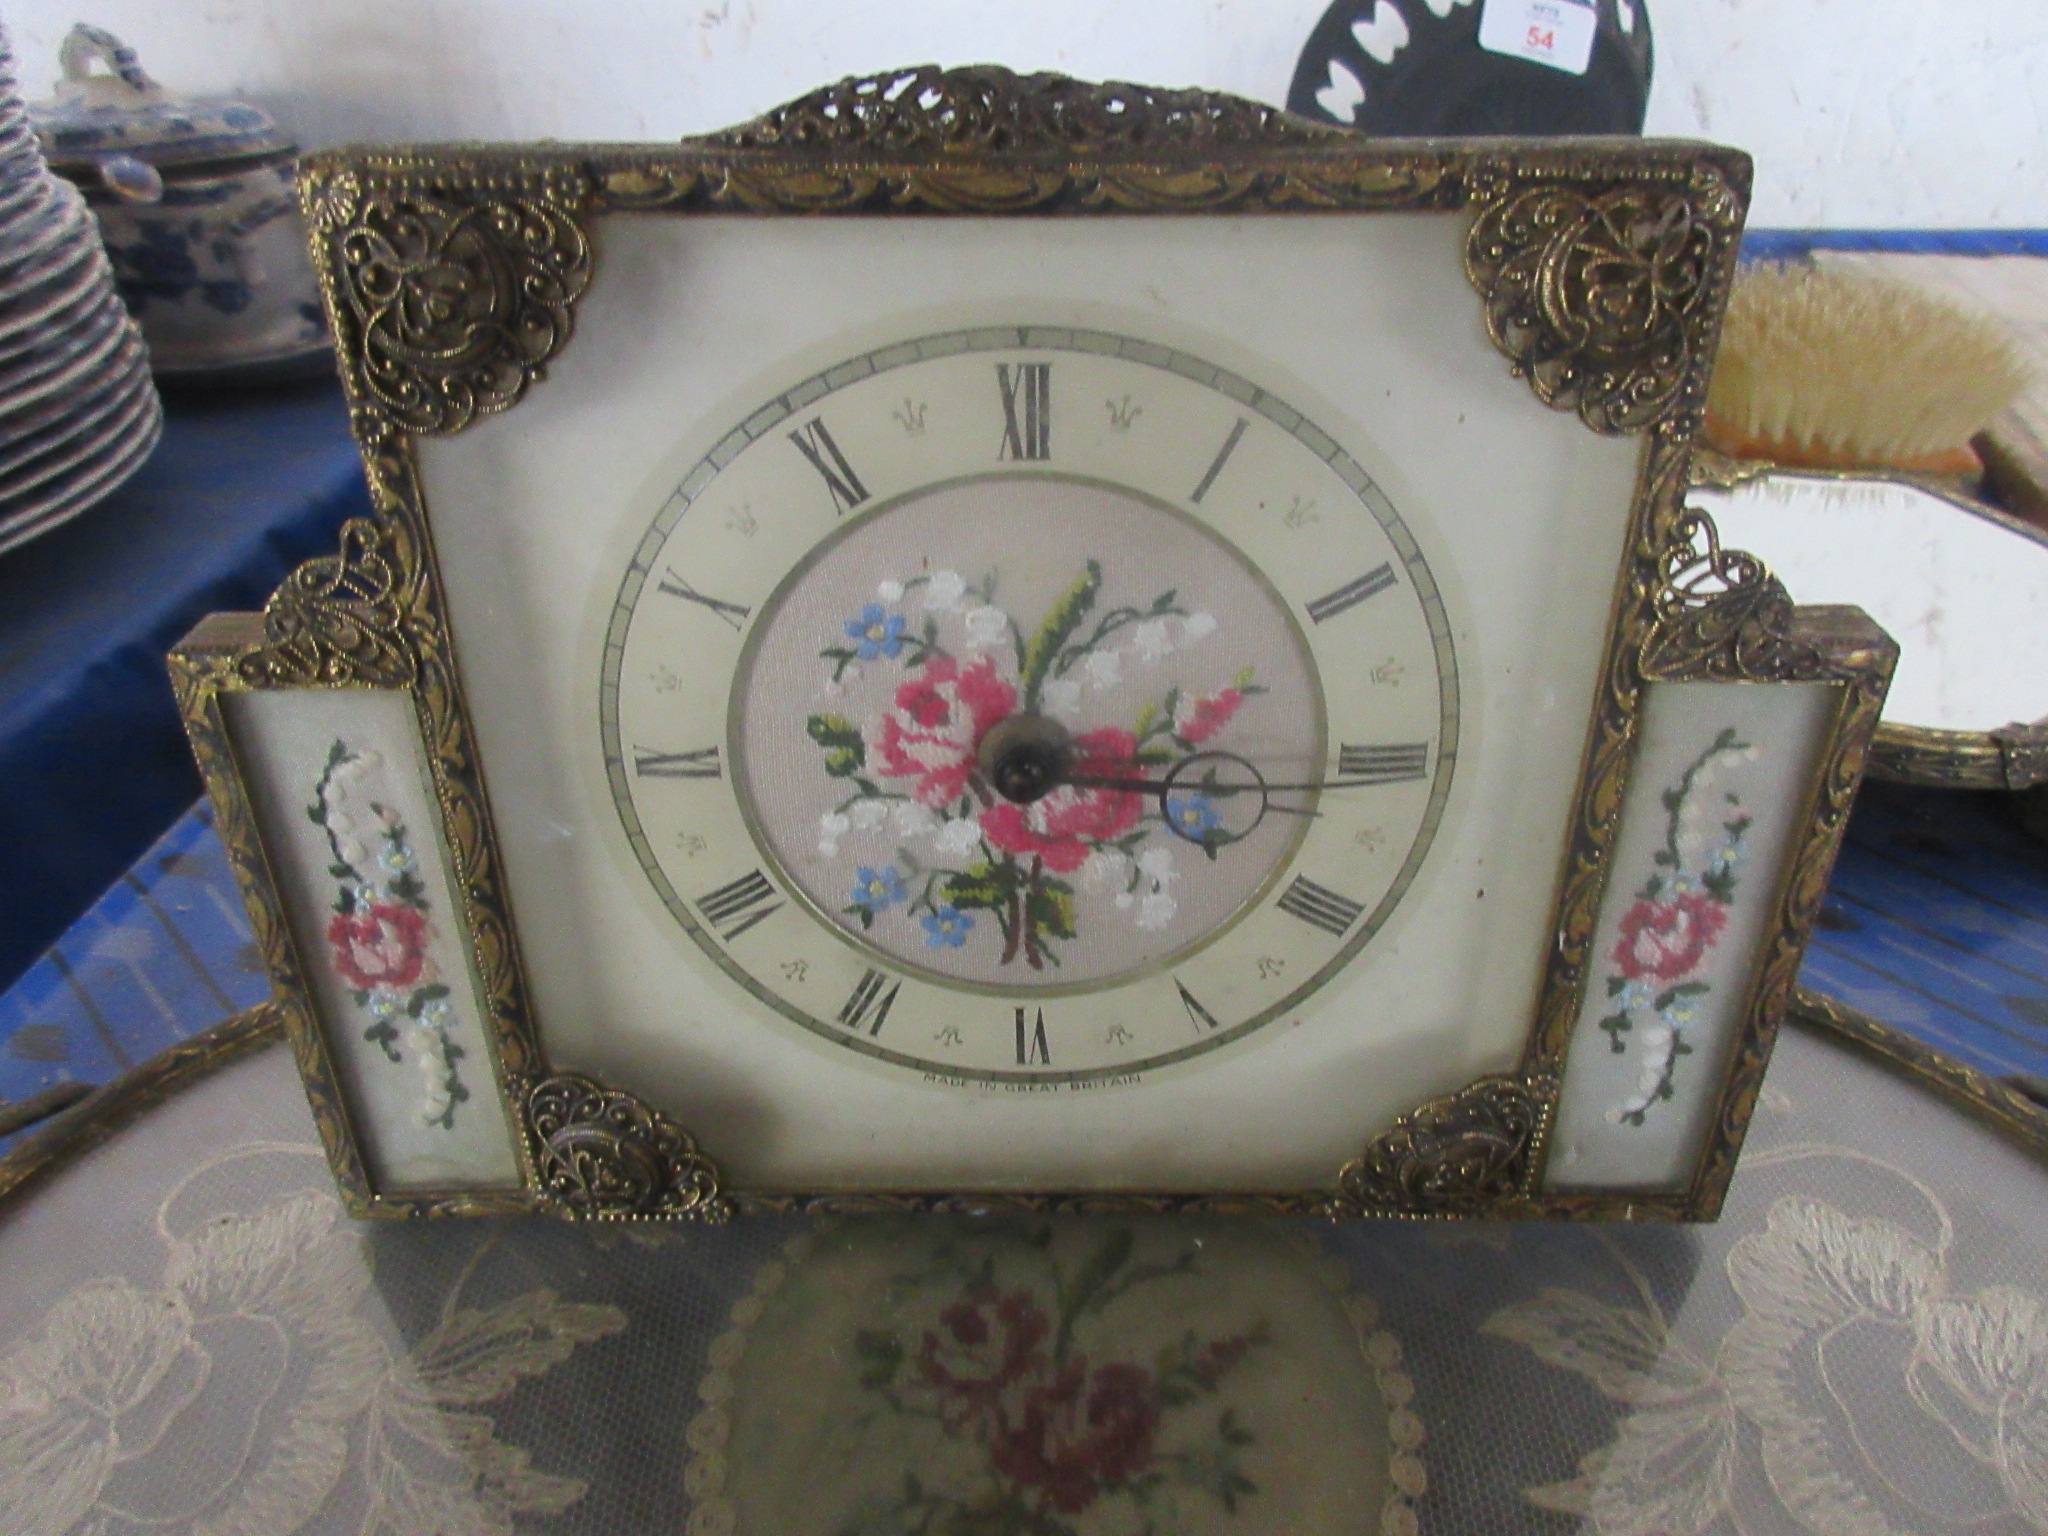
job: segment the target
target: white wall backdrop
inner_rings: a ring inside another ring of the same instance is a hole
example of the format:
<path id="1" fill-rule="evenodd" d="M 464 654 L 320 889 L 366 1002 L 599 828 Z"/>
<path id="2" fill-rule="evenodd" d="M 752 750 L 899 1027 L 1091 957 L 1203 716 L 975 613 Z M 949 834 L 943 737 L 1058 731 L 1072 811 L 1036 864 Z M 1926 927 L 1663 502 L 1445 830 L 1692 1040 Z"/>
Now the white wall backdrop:
<path id="1" fill-rule="evenodd" d="M 185 91 L 241 94 L 270 106 L 309 146 L 349 139 L 664 139 L 729 124 L 835 77 L 914 62 L 1000 62 L 1015 68 L 1218 88 L 1277 103 L 1283 100 L 1301 43 L 1326 0 L 748 0 L 213 0 L 0 0 L 28 96 L 44 95 L 55 75 L 55 48 L 74 19 L 89 19 L 122 35 L 159 79 Z M 1755 225 L 1851 227 L 2048 227 L 2048 6 L 2041 0 L 1649 0 L 1658 59 L 1648 132 L 1714 138 L 1750 149 L 1759 164 Z"/>

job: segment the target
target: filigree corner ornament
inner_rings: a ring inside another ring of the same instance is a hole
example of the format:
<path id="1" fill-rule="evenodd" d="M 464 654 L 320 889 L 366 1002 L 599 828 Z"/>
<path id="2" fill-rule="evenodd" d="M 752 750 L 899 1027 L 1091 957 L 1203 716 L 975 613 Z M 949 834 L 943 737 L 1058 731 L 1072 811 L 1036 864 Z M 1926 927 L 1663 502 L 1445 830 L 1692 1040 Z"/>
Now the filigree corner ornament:
<path id="1" fill-rule="evenodd" d="M 1715 168 L 1701 165 L 1684 184 L 1627 183 L 1605 187 L 1482 172 L 1473 179 L 1474 216 L 1465 250 L 1466 273 L 1483 298 L 1486 325 L 1497 347 L 1545 404 L 1574 411 L 1597 432 L 1616 434 L 1644 431 L 1701 409 L 1726 259 L 1740 233 L 1741 196 Z"/>
<path id="2" fill-rule="evenodd" d="M 1692 679 L 1810 681 L 1830 676 L 1829 662 L 1817 648 L 1793 637 L 1793 603 L 1785 588 L 1752 553 L 1722 548 L 1713 518 L 1698 509 L 1689 509 L 1680 516 L 1662 560 L 1661 585 L 1654 602 L 1652 622 L 1642 644 L 1640 668 L 1648 680 Z"/>
<path id="3" fill-rule="evenodd" d="M 928 64 L 838 81 L 707 140 L 733 150 L 796 146 L 874 156 L 1094 156 L 1200 144 L 1220 149 L 1344 141 L 1346 132 L 1247 99 L 1196 89 L 1164 89 L 1120 82 L 1093 83 L 1048 72 L 1021 76 L 994 64 L 949 68 Z"/>
<path id="4" fill-rule="evenodd" d="M 1333 1216 L 1437 1216 L 1494 1214 L 1526 1194 L 1538 1142 L 1557 1092 L 1555 1080 L 1539 1076 L 1502 1075 L 1484 1078 L 1406 1114 L 1339 1172 L 1337 1192 L 1323 1210 Z"/>
<path id="5" fill-rule="evenodd" d="M 543 1195 L 565 1214 L 590 1220 L 651 1219 L 718 1224 L 730 1219 L 734 1208 L 722 1189 L 718 1169 L 682 1128 L 629 1093 L 607 1089 L 584 1077 L 565 1074 L 547 1078 L 534 1085 L 526 1097 L 527 1120 L 533 1139 L 535 1163 Z"/>
<path id="6" fill-rule="evenodd" d="M 417 655 L 405 632 L 407 563 L 391 525 L 380 520 L 353 519 L 344 524 L 337 555 L 308 560 L 296 567 L 266 603 L 264 614 L 265 644 L 237 659 L 237 670 L 254 687 L 326 686 L 356 684 L 395 688 L 411 687 L 418 674 Z"/>
<path id="7" fill-rule="evenodd" d="M 355 393 L 409 432 L 446 436 L 518 401 L 570 338 L 573 307 L 590 282 L 594 255 L 585 222 L 593 190 L 586 174 L 569 168 L 418 167 L 396 156 L 388 166 L 357 170 L 313 164 L 302 186 L 302 202 L 326 283 L 344 367 Z"/>

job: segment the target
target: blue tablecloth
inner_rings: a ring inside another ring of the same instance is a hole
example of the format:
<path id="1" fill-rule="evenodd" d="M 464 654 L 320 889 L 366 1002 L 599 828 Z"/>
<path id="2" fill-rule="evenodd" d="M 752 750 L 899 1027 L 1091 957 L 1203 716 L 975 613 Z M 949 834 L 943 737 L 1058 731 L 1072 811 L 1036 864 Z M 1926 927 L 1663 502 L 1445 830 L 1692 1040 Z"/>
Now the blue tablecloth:
<path id="1" fill-rule="evenodd" d="M 0 989 L 12 982 L 190 806 L 201 789 L 175 710 L 162 658 L 170 645 L 209 611 L 258 608 L 294 564 L 334 549 L 339 523 L 370 509 L 338 384 L 323 382 L 170 400 L 163 444 L 140 473 L 108 500 L 64 528 L 0 557 L 0 845 L 9 877 L 0 883 Z"/>

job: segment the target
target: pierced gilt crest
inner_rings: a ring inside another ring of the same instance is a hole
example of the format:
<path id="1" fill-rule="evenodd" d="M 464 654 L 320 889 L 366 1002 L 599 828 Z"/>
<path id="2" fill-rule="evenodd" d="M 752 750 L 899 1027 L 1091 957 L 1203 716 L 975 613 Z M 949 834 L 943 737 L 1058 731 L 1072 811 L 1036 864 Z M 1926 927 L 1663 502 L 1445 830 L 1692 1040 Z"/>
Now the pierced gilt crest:
<path id="1" fill-rule="evenodd" d="M 1827 664 L 1816 648 L 1792 637 L 1793 603 L 1785 588 L 1752 553 L 1722 547 L 1711 516 L 1695 508 L 1684 513 L 1674 530 L 1663 561 L 1663 588 L 1656 599 L 1653 622 L 1642 648 L 1642 671 L 1647 678 L 1816 679 L 1828 674 Z"/>
<path id="2" fill-rule="evenodd" d="M 1064 153 L 1093 157 L 1161 146 L 1265 146 L 1326 142 L 1343 132 L 1244 98 L 1195 89 L 1170 90 L 1118 82 L 1092 83 L 1050 73 L 1020 76 L 1001 66 L 983 65 L 949 69 L 924 65 L 877 75 L 845 78 L 714 137 L 709 142 L 746 149 L 792 146 L 898 154 Z"/>

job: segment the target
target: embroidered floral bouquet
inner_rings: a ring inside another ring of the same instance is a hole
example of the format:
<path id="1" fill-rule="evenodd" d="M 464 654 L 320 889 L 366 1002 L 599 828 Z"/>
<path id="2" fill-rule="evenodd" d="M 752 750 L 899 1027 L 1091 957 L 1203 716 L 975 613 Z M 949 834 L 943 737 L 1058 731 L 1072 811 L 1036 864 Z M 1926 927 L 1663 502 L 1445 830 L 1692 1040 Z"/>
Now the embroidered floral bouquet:
<path id="1" fill-rule="evenodd" d="M 1247 665 L 1196 689 L 1170 677 L 1167 663 L 1188 676 L 1185 655 L 1218 632 L 1215 616 L 1186 607 L 1172 588 L 1142 603 L 1105 602 L 1103 566 L 1091 560 L 1046 612 L 1030 625 L 998 604 L 995 574 L 971 582 L 947 568 L 884 582 L 818 654 L 831 665 L 821 690 L 834 699 L 878 670 L 895 683 L 884 705 L 859 719 L 831 709 L 811 713 L 805 727 L 838 791 L 819 823 L 819 853 L 834 860 L 849 843 L 845 914 L 871 933 L 884 924 L 912 924 L 927 951 L 993 946 L 1002 965 L 1059 966 L 1062 943 L 1081 937 L 1081 892 L 1103 893 L 1143 934 L 1165 933 L 1179 914 L 1177 851 L 1216 856 L 1227 839 L 1214 778 L 1165 795 L 1065 782 L 1029 804 L 1004 799 L 990 786 L 977 750 L 990 731 L 1017 715 L 1043 715 L 1071 725 L 1068 772 L 1077 779 L 1153 779 L 1218 740 L 1262 689 Z M 1084 725 L 1102 694 L 1143 680 L 1156 673 L 1158 691 L 1125 723 Z"/>

